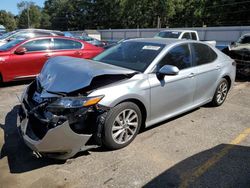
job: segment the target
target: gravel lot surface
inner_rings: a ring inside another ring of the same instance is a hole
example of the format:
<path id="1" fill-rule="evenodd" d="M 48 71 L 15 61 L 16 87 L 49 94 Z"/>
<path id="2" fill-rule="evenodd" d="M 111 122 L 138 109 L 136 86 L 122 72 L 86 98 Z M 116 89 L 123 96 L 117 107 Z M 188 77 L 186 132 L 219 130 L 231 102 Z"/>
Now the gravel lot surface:
<path id="1" fill-rule="evenodd" d="M 15 187 L 43 187 L 47 188 L 54 187 L 74 187 L 78 188 L 89 187 L 165 187 L 250 187 L 250 82 L 237 82 L 225 102 L 221 107 L 213 108 L 206 106 L 197 109 L 169 121 L 163 122 L 140 133 L 134 141 L 127 147 L 123 149 L 115 151 L 107 151 L 101 148 L 82 153 L 75 157 L 64 162 L 43 158 L 36 158 L 28 148 L 24 144 L 17 132 L 16 125 L 18 101 L 17 96 L 19 96 L 24 88 L 26 83 L 13 83 L 0 87 L 0 188 Z"/>

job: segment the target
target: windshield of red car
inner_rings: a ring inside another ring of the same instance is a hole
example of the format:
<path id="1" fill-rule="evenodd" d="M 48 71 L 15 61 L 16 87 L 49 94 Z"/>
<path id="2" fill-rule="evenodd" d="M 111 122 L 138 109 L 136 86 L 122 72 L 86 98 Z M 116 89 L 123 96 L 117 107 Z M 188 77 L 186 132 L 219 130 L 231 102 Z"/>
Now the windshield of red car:
<path id="1" fill-rule="evenodd" d="M 152 62 L 162 50 L 165 46 L 164 44 L 152 43 L 148 42 L 136 41 L 125 41 L 105 51 L 94 58 L 93 60 L 122 67 L 141 72 L 144 72 L 146 69 Z"/>
<path id="2" fill-rule="evenodd" d="M 1 46 L 0 47 L 0 51 L 6 51 L 10 50 L 10 49 L 23 41 L 25 39 L 15 39 L 17 40 L 13 40 Z"/>

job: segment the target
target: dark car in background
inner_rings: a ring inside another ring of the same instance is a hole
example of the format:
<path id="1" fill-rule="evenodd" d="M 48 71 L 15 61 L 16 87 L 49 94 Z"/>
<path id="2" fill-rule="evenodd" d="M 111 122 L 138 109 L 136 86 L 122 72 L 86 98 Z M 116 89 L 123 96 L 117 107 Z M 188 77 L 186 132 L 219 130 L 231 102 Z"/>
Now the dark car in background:
<path id="1" fill-rule="evenodd" d="M 48 36 L 46 37 L 33 38 L 27 40 L 21 39 L 17 39 L 10 42 L 4 45 L 0 46 L 0 80 L 3 82 L 32 78 L 36 76 L 40 71 L 44 64 L 50 57 L 61 56 L 68 56 L 89 59 L 94 57 L 103 51 L 103 48 L 97 47 L 81 40 L 66 37 L 54 36 Z"/>
<path id="2" fill-rule="evenodd" d="M 250 33 L 247 33 L 240 37 L 238 41 L 237 42 L 233 42 L 226 48 L 222 50 L 222 51 L 236 61 L 237 67 L 236 71 L 237 73 L 237 77 L 250 77 Z"/>
<path id="3" fill-rule="evenodd" d="M 78 33 L 68 32 L 64 32 L 64 35 L 68 37 L 79 39 L 89 43 L 96 46 L 101 47 L 105 47 L 107 45 L 106 42 L 101 41 L 92 37 L 91 37 L 84 33 Z"/>
<path id="4" fill-rule="evenodd" d="M 53 30 L 35 29 L 19 29 L 21 30 L 17 30 L 10 32 L 6 33 L 1 36 L 0 37 L 0 46 L 9 42 L 16 39 L 27 39 L 36 37 L 51 36 L 64 36 L 64 33 L 60 31 Z"/>

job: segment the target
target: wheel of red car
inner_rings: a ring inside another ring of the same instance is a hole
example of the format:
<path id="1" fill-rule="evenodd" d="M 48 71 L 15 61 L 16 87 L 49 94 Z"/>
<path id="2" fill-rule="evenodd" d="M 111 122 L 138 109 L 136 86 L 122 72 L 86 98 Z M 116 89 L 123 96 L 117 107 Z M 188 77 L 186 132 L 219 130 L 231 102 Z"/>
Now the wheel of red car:
<path id="1" fill-rule="evenodd" d="M 131 102 L 125 102 L 116 106 L 112 109 L 111 109 L 106 118 L 104 129 L 103 141 L 104 145 L 105 146 L 110 149 L 119 149 L 124 147 L 130 144 L 136 136 L 137 135 L 140 128 L 142 119 L 141 114 L 139 107 L 135 104 Z"/>
<path id="2" fill-rule="evenodd" d="M 0 85 L 3 81 L 2 74 L 0 72 Z"/>
<path id="3" fill-rule="evenodd" d="M 229 90 L 229 86 L 228 82 L 224 77 L 220 82 L 217 87 L 212 101 L 212 105 L 215 106 L 219 106 L 223 104 L 227 96 L 228 90 Z"/>

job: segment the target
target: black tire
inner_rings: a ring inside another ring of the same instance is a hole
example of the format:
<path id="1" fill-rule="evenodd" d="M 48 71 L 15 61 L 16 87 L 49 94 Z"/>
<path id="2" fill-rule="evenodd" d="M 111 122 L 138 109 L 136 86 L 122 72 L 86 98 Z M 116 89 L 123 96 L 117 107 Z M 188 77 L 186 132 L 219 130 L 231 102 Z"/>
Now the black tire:
<path id="1" fill-rule="evenodd" d="M 130 144 L 134 139 L 138 133 L 139 130 L 142 122 L 142 117 L 141 112 L 139 108 L 135 103 L 131 102 L 124 102 L 120 104 L 111 109 L 108 113 L 104 124 L 103 136 L 102 137 L 104 146 L 109 149 L 113 150 L 122 148 Z M 123 124 L 124 125 L 123 126 L 128 126 L 129 128 L 129 123 L 133 123 L 135 122 L 130 121 L 125 125 L 122 122 L 120 118 L 123 114 L 120 114 L 124 112 L 126 115 L 126 111 L 129 119 L 129 113 L 134 113 L 130 115 L 135 115 L 131 117 L 135 116 L 137 121 L 135 123 L 139 122 L 138 123 L 138 125 L 134 130 L 133 128 L 134 133 L 130 135 L 128 134 L 133 132 L 129 131 L 125 128 L 120 129 L 116 132 L 114 133 L 113 127 L 122 127 L 121 124 L 117 124 L 119 126 L 115 126 L 118 120 L 115 118 L 119 118 L 119 122 Z M 125 130 L 123 129 L 126 129 L 124 135 L 120 135 L 120 137 L 124 138 L 124 141 L 129 135 L 129 140 L 123 143 L 117 143 L 116 139 L 114 137 L 115 134 L 119 131 Z"/>
<path id="2" fill-rule="evenodd" d="M 219 106 L 223 104 L 226 98 L 228 93 L 229 87 L 228 81 L 224 78 L 222 78 L 217 87 L 215 93 L 211 102 L 211 105 L 215 107 Z M 222 90 L 221 86 L 222 87 L 225 89 L 224 87 L 226 87 L 226 88 L 225 92 L 222 93 L 221 88 Z M 220 100 L 218 99 L 218 95 L 220 94 L 221 91 L 222 95 L 221 93 L 221 97 L 224 97 L 220 99 L 222 100 Z"/>
<path id="3" fill-rule="evenodd" d="M 0 74 L 0 86 L 4 85 L 3 84 L 3 80 L 1 72 Z"/>

